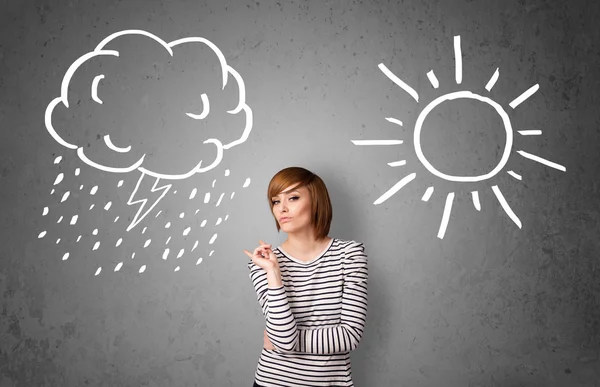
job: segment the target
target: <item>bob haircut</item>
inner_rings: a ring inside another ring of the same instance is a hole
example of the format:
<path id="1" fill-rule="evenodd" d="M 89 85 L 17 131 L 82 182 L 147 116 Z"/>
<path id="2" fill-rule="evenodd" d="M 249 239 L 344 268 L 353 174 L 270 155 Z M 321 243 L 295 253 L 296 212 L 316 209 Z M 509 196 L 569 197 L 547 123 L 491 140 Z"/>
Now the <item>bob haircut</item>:
<path id="1" fill-rule="evenodd" d="M 300 167 L 288 167 L 275 174 L 271 180 L 268 187 L 267 197 L 270 209 L 276 223 L 277 231 L 280 232 L 280 226 L 273 212 L 273 207 L 272 198 L 283 192 L 283 190 L 295 184 L 292 188 L 296 189 L 302 187 L 306 187 L 309 192 L 311 204 L 311 214 L 312 212 L 311 225 L 315 228 L 316 240 L 324 239 L 328 235 L 332 219 L 332 207 L 329 195 L 325 184 L 320 177 L 308 170 Z"/>

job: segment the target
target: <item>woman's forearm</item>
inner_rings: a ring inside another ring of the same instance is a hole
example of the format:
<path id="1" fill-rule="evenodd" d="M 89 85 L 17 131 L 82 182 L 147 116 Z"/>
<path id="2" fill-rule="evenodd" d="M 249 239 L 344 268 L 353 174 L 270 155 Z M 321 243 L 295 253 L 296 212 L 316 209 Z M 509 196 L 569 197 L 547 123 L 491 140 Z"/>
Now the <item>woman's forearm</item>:
<path id="1" fill-rule="evenodd" d="M 266 271 L 266 275 L 268 283 L 268 287 L 271 288 L 278 288 L 282 286 L 282 282 L 280 269 L 278 267 L 274 268 L 273 268 Z"/>

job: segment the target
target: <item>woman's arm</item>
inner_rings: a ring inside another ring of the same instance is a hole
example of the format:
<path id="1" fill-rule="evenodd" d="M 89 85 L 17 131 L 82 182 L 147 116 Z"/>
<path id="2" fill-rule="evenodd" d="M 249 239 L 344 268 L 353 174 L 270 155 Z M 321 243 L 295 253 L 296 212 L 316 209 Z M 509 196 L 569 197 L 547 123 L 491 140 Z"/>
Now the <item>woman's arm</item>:
<path id="1" fill-rule="evenodd" d="M 267 335 L 274 346 L 283 352 L 296 352 L 316 354 L 328 354 L 343 353 L 356 349 L 362 337 L 366 320 L 367 306 L 367 286 L 368 274 L 367 257 L 362 243 L 354 242 L 346 248 L 343 260 L 343 273 L 344 281 L 342 299 L 341 323 L 334 327 L 314 329 L 297 329 L 294 318 L 289 307 L 283 286 L 273 289 L 268 289 L 278 285 L 276 272 L 270 275 L 257 266 L 249 262 L 250 276 L 267 322 Z M 274 318 L 270 319 L 270 300 L 275 300 L 277 307 L 277 313 Z M 268 328 L 271 319 L 271 329 Z"/>
<path id="2" fill-rule="evenodd" d="M 332 354 L 349 352 L 356 349 L 363 335 L 366 322 L 367 312 L 368 289 L 367 285 L 368 279 L 368 270 L 367 259 L 363 243 L 353 242 L 346 248 L 343 260 L 343 276 L 344 280 L 342 300 L 341 322 L 336 326 L 328 328 L 304 329 L 299 329 L 297 352 L 316 354 Z"/>
<path id="3" fill-rule="evenodd" d="M 267 334 L 270 341 L 274 347 L 282 352 L 291 353 L 297 347 L 298 337 L 298 331 L 294 316 L 293 317 L 281 279 L 281 274 L 278 267 L 266 271 L 251 262 L 248 265 L 250 272 L 250 277 L 257 294 L 258 301 L 262 308 L 265 317 Z"/>

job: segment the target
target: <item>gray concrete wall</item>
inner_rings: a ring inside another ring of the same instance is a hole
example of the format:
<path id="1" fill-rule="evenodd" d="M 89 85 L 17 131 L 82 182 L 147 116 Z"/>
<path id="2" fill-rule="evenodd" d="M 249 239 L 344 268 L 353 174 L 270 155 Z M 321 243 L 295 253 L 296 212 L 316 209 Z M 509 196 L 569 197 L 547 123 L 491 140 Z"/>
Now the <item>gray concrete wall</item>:
<path id="1" fill-rule="evenodd" d="M 364 242 L 370 261 L 369 325 L 359 348 L 351 355 L 356 386 L 600 386 L 598 139 L 600 9 L 596 2 L 530 1 L 121 1 L 4 1 L 0 15 L 0 221 L 0 386 L 251 386 L 265 325 L 249 279 L 243 249 L 253 249 L 260 238 L 277 245 L 286 238 L 277 234 L 266 203 L 266 186 L 272 175 L 284 167 L 300 164 L 324 178 L 335 206 L 331 236 Z M 172 57 L 161 43 L 143 35 L 119 37 L 104 47 L 119 53 L 96 55 L 78 67 L 49 117 L 63 144 L 51 136 L 45 119 L 48 106 L 58 97 L 70 66 L 112 34 L 127 29 L 146 30 L 166 43 L 189 37 L 202 37 L 213 43 L 244 82 L 246 102 L 253 115 L 227 113 L 240 102 L 240 83 L 231 75 L 222 89 L 222 63 L 206 43 L 175 45 Z M 159 179 L 157 187 L 172 184 L 161 201 L 129 231 L 140 205 L 127 202 L 147 198 L 146 209 L 165 191 L 151 192 L 156 180 L 150 173 L 173 175 L 191 170 L 201 159 L 205 168 L 219 155 L 220 146 L 203 141 L 216 137 L 224 146 L 240 138 L 247 122 L 253 123 L 247 141 L 223 150 L 222 160 L 212 169 L 180 180 Z M 464 176 L 486 175 L 500 162 L 511 134 L 506 163 L 495 176 L 476 182 L 451 181 L 433 174 L 417 156 L 414 132 L 420 115 L 436 97 L 467 90 L 490 100 L 461 98 L 441 103 L 425 116 L 419 138 L 425 159 L 442 174 Z M 377 67 L 382 64 L 418 93 L 418 102 Z M 415 178 L 380 204 L 373 203 L 412 172 Z M 443 237 L 438 237 L 449 192 L 455 194 Z M 201 114 L 203 92 L 210 98 L 210 114 L 196 121 L 184 113 Z M 400 145 L 362 146 L 352 140 L 403 140 Z M 455 36 L 460 36 L 462 81 L 456 80 Z M 132 166 L 143 156 L 144 173 L 102 170 Z M 513 109 L 509 104 L 536 84 L 540 89 Z M 561 165 L 564 171 L 516 153 L 521 150 Z M 132 149 L 128 152 L 111 151 L 103 137 L 108 134 L 115 147 Z M 92 98 L 93 79 L 103 73 L 97 84 L 99 103 Z M 500 76 L 489 92 L 485 87 L 497 68 Z M 440 87 L 434 89 L 426 73 L 434 71 Z M 505 210 L 493 189 L 496 185 L 511 211 Z M 506 132 L 499 110 L 505 112 L 512 129 Z M 480 212 L 473 205 L 472 191 L 479 192 Z M 435 188 L 427 203 L 421 199 L 429 186 Z M 540 135 L 521 135 L 522 130 L 539 130 Z M 82 161 L 76 148 L 97 165 Z M 402 121 L 402 126 L 386 120 L 390 116 Z M 387 164 L 402 160 L 407 164 L 393 167 Z"/>

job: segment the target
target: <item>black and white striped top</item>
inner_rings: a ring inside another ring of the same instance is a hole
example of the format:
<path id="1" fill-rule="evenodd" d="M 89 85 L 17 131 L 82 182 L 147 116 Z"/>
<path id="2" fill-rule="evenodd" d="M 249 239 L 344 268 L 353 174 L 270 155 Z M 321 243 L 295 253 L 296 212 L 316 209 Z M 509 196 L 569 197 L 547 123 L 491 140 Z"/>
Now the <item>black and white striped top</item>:
<path id="1" fill-rule="evenodd" d="M 248 265 L 250 278 L 256 291 L 258 300 L 265 317 L 267 334 L 275 350 L 262 349 L 255 374 L 255 380 L 259 385 L 267 387 L 282 387 L 353 386 L 350 357 L 350 351 L 356 349 L 364 332 L 367 310 L 367 284 L 368 276 L 367 257 L 362 243 L 334 238 L 326 250 L 310 262 L 303 262 L 286 253 L 281 247 L 273 249 L 279 263 L 283 286 L 269 289 L 265 271 L 250 261 Z"/>

